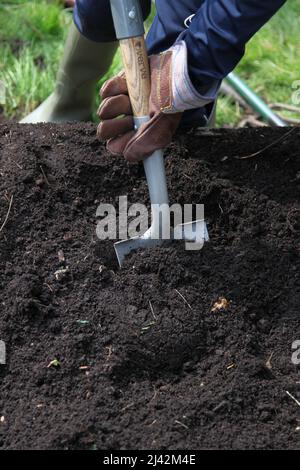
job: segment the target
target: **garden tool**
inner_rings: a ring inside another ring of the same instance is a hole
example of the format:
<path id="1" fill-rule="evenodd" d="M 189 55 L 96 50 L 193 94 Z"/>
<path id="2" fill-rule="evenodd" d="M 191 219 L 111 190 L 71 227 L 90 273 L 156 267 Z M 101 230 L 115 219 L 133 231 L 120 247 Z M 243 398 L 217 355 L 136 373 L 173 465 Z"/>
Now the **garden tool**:
<path id="1" fill-rule="evenodd" d="M 126 80 L 134 116 L 134 120 L 136 131 L 144 123 L 149 120 L 149 98 L 151 88 L 149 62 L 144 37 L 144 27 L 139 0 L 110 0 L 116 35 L 119 41 Z M 187 242 L 196 242 L 199 250 L 209 238 L 206 224 L 203 219 L 181 224 L 175 227 L 171 235 L 169 230 L 170 224 L 169 209 L 169 201 L 163 154 L 162 150 L 158 150 L 143 161 L 150 197 L 152 222 L 150 228 L 141 236 L 118 242 L 114 245 L 120 267 L 122 266 L 125 256 L 134 250 L 160 245 L 165 238 L 164 234 L 169 233 L 169 239 L 183 239 Z"/>
<path id="2" fill-rule="evenodd" d="M 227 76 L 226 81 L 250 106 L 253 109 L 261 116 L 273 126 L 285 127 L 288 124 L 276 114 L 272 110 L 243 80 L 235 73 L 233 72 Z"/>

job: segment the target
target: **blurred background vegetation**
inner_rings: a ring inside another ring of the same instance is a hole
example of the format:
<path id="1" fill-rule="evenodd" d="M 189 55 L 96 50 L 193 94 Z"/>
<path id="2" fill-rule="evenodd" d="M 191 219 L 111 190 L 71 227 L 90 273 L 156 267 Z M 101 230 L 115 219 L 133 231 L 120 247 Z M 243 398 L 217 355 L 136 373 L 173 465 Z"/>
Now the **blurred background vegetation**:
<path id="1" fill-rule="evenodd" d="M 63 51 L 64 42 L 72 17 L 71 8 L 65 8 L 63 0 L 0 0 L 0 80 L 4 82 L 6 89 L 6 100 L 1 106 L 2 115 L 7 118 L 18 119 L 33 109 L 49 95 L 53 89 L 59 61 Z M 284 7 L 260 31 L 248 44 L 246 53 L 236 71 L 257 93 L 269 103 L 279 103 L 292 104 L 292 83 L 300 78 L 300 0 L 288 0 Z M 217 126 L 237 126 L 245 117 L 245 111 L 237 102 L 228 97 L 221 96 L 218 103 Z M 107 77 L 117 72 L 120 68 L 120 58 L 117 54 Z M 98 97 L 95 89 L 95 110 L 98 104 Z M 285 116 L 300 117 L 286 111 Z"/>

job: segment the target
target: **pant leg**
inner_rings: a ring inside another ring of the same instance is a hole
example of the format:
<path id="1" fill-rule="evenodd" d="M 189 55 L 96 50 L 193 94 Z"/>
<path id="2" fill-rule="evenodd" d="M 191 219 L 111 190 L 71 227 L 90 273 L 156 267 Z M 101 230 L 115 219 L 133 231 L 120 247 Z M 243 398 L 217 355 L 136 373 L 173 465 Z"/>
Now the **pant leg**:
<path id="1" fill-rule="evenodd" d="M 74 21 L 77 28 L 81 34 L 90 40 L 97 42 L 112 42 L 116 40 L 111 11 L 109 0 L 77 0 L 74 9 Z M 144 20 L 149 16 L 151 9 L 151 0 L 140 0 L 143 13 Z"/>

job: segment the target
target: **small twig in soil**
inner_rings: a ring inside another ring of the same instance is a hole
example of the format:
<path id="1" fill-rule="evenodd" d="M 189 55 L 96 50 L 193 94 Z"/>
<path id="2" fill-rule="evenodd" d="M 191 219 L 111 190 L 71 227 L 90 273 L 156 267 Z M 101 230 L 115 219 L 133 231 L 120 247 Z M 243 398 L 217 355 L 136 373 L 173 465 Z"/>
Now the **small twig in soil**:
<path id="1" fill-rule="evenodd" d="M 154 389 L 154 394 L 152 398 L 150 399 L 149 403 L 150 403 L 155 400 L 157 396 L 159 391 L 155 388 Z"/>
<path id="2" fill-rule="evenodd" d="M 65 263 L 65 258 L 63 250 L 59 250 L 58 253 L 58 259 L 61 264 Z"/>
<path id="3" fill-rule="evenodd" d="M 271 359 L 272 359 L 274 352 L 272 352 L 269 357 L 267 361 L 266 362 L 265 366 L 270 370 L 272 369 Z"/>
<path id="4" fill-rule="evenodd" d="M 64 277 L 65 277 L 66 274 L 69 273 L 69 267 L 67 266 L 64 268 L 62 268 L 58 270 L 54 273 L 54 275 L 57 281 L 59 281 Z"/>
<path id="5" fill-rule="evenodd" d="M 151 322 L 144 327 L 141 328 L 141 332 L 142 334 L 150 329 L 151 327 L 152 326 L 156 324 L 156 321 L 153 321 Z"/>
<path id="6" fill-rule="evenodd" d="M 44 283 L 44 285 L 46 285 L 51 292 L 54 292 L 54 290 L 48 283 Z"/>
<path id="7" fill-rule="evenodd" d="M 134 403 L 132 403 L 127 405 L 121 409 L 121 412 L 123 412 L 132 407 L 133 405 L 134 407 Z"/>
<path id="8" fill-rule="evenodd" d="M 228 402 L 225 400 L 222 401 L 217 405 L 215 407 L 212 411 L 215 413 L 216 412 L 227 406 L 228 406 Z"/>
<path id="9" fill-rule="evenodd" d="M 178 424 L 186 429 L 189 429 L 189 427 L 183 423 L 177 420 L 175 420 L 175 423 Z"/>
<path id="10" fill-rule="evenodd" d="M 148 425 L 150 427 L 154 425 L 157 421 L 156 418 L 153 422 Z"/>
<path id="11" fill-rule="evenodd" d="M 14 162 L 16 161 L 11 158 L 11 160 L 18 168 L 22 170 L 23 168 L 21 165 L 16 162 Z"/>
<path id="12" fill-rule="evenodd" d="M 51 186 L 47 177 L 44 171 L 42 166 L 40 166 L 41 171 L 45 181 L 48 186 L 51 187 Z"/>
<path id="13" fill-rule="evenodd" d="M 289 397 L 293 399 L 296 404 L 300 407 L 300 402 L 288 391 L 286 391 L 286 393 Z"/>
<path id="14" fill-rule="evenodd" d="M 13 201 L 13 194 L 10 199 L 8 210 L 3 223 L 0 228 L 0 233 L 1 233 L 5 226 L 8 220 L 12 205 Z"/>
<path id="15" fill-rule="evenodd" d="M 183 295 L 176 289 L 175 290 L 178 294 L 183 300 L 190 309 L 191 310 L 193 310 L 191 306 Z"/>
<path id="16" fill-rule="evenodd" d="M 194 179 L 188 175 L 184 173 L 183 172 L 183 176 L 192 181 Z"/>
<path id="17" fill-rule="evenodd" d="M 289 130 L 289 131 L 279 138 L 267 146 L 260 150 L 254 153 L 242 157 L 236 156 L 233 158 L 241 160 L 248 159 L 255 157 L 261 154 L 266 150 L 274 146 L 285 139 L 288 136 L 297 128 L 295 127 Z"/>
<path id="18" fill-rule="evenodd" d="M 157 318 L 154 312 L 154 310 L 151 302 L 149 299 L 149 304 L 151 311 L 152 314 L 155 321 L 157 321 Z"/>

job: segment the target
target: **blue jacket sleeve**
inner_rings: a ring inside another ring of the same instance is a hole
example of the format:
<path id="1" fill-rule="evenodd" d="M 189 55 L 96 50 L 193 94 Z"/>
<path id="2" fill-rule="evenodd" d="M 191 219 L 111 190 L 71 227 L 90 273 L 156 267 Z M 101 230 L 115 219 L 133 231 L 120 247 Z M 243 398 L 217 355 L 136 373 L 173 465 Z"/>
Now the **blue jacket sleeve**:
<path id="1" fill-rule="evenodd" d="M 210 85 L 212 82 L 221 80 L 232 71 L 244 55 L 246 43 L 273 15 L 287 0 L 205 0 L 193 18 L 189 28 L 180 34 L 179 39 L 184 39 L 187 45 L 189 57 L 189 71 L 191 80 L 197 88 Z"/>

